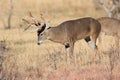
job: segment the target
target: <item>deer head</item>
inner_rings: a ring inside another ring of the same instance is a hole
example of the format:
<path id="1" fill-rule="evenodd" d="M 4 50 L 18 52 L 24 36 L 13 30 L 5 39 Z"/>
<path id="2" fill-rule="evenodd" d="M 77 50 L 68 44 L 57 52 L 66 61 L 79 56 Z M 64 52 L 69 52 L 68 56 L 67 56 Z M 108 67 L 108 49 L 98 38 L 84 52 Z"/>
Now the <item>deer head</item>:
<path id="1" fill-rule="evenodd" d="M 36 32 L 37 30 L 38 41 L 38 45 L 40 45 L 46 38 L 47 40 L 47 37 L 45 31 L 49 29 L 50 27 L 50 22 L 46 22 L 43 16 L 43 14 L 40 14 L 41 18 L 42 21 L 39 20 L 34 17 L 33 16 L 31 12 L 29 12 L 29 15 L 32 20 L 32 22 L 29 21 L 25 19 L 22 19 L 24 22 L 28 24 L 28 26 L 23 30 L 25 31 L 30 27 L 32 26 L 36 28 L 34 31 L 31 32 Z"/>
<path id="2" fill-rule="evenodd" d="M 46 23 L 41 27 L 42 28 L 37 30 L 38 41 L 38 45 L 39 45 L 45 40 L 48 38 L 47 30 L 50 29 L 50 23 L 48 23 L 50 22 Z"/>

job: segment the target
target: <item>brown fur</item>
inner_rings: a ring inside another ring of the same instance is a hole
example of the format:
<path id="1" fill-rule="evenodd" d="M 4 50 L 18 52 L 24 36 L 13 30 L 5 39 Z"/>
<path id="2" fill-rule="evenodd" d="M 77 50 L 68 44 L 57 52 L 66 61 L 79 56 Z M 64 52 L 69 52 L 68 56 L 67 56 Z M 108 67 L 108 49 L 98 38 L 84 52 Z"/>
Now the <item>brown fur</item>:
<path id="1" fill-rule="evenodd" d="M 102 32 L 101 34 L 99 38 L 99 43 L 103 43 L 104 40 L 103 39 L 104 37 L 102 36 L 106 35 L 110 35 L 116 37 L 116 43 L 117 49 L 119 49 L 119 45 L 120 31 L 120 20 L 113 18 L 105 17 L 101 17 L 103 18 L 99 18 L 98 20 L 101 24 L 101 32 Z M 102 33 L 106 33 L 104 34 L 102 34 Z"/>
<path id="2" fill-rule="evenodd" d="M 90 36 L 95 38 L 95 40 L 98 36 L 100 32 L 101 28 L 101 27 L 100 23 L 96 20 L 92 18 L 81 18 L 83 19 L 72 20 L 64 22 L 61 24 L 55 27 L 53 27 L 51 28 L 46 31 L 46 35 L 47 33 L 49 37 L 49 40 L 60 43 L 64 44 L 72 42 L 76 42 L 78 40 L 83 39 Z"/>
<path id="3" fill-rule="evenodd" d="M 87 18 L 83 18 L 74 20 L 70 20 L 62 23 L 59 25 L 55 27 L 51 27 L 51 28 L 46 30 L 43 32 L 44 40 L 46 39 L 51 40 L 51 41 L 60 43 L 66 46 L 67 44 L 67 47 L 69 43 L 69 51 L 68 51 L 70 55 L 73 54 L 74 47 L 74 43 L 79 40 L 84 39 L 88 42 L 89 39 L 90 41 L 90 37 L 91 38 L 95 45 L 95 47 L 97 47 L 96 44 L 96 40 L 98 37 L 101 30 L 101 26 L 99 22 L 96 20 L 92 18 L 88 17 Z M 39 29 L 38 32 L 38 34 L 41 34 L 39 33 L 41 29 Z M 38 35 L 39 38 L 40 35 Z M 76 56 L 75 54 L 74 56 Z"/>
<path id="4" fill-rule="evenodd" d="M 102 32 L 106 32 L 104 33 L 108 35 L 112 35 L 117 34 L 120 38 L 120 33 L 119 35 L 120 31 L 120 20 L 113 18 L 105 17 L 101 17 L 103 18 L 99 18 L 98 20 L 101 24 L 102 28 L 101 29 Z"/>

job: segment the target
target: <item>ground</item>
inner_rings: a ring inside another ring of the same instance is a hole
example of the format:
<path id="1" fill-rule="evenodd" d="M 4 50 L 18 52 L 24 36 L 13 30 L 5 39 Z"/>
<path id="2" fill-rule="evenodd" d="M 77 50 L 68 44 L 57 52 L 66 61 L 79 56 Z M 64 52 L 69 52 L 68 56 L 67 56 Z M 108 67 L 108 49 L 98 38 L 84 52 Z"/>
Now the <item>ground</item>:
<path id="1" fill-rule="evenodd" d="M 37 1 L 31 0 L 22 0 L 18 1 L 14 1 L 14 14 L 12 18 L 12 28 L 9 30 L 4 29 L 1 18 L 0 21 L 0 41 L 5 41 L 6 46 L 7 50 L 3 52 L 4 59 L 2 63 L 2 71 L 0 72 L 0 76 L 1 80 L 110 80 L 109 77 L 113 80 L 119 80 L 120 78 L 119 67 L 120 69 L 119 59 L 120 59 L 118 55 L 117 56 L 118 50 L 116 50 L 114 37 L 110 36 L 105 36 L 104 43 L 99 45 L 98 45 L 100 50 L 96 57 L 94 57 L 96 53 L 95 53 L 94 49 L 90 48 L 87 43 L 83 40 L 80 40 L 75 43 L 75 48 L 74 53 L 78 54 L 77 55 L 77 67 L 73 66 L 73 60 L 71 60 L 72 63 L 69 65 L 66 64 L 66 52 L 64 46 L 58 43 L 55 43 L 51 41 L 46 41 L 40 46 L 37 45 L 37 34 L 36 32 L 32 33 L 29 31 L 33 29 L 34 28 L 30 28 L 28 31 L 24 31 L 24 28 L 28 26 L 21 21 L 22 17 L 23 18 L 29 19 L 30 18 L 27 13 L 31 11 L 35 17 L 39 19 L 39 14 L 42 13 L 46 16 L 45 17 L 46 21 L 50 21 L 52 27 L 56 26 L 65 21 L 84 17 L 91 17 L 96 18 L 96 19 L 100 17 L 107 16 L 104 11 L 103 9 L 96 10 L 93 5 L 92 0 L 61 0 L 40 0 L 42 1 L 36 0 Z M 6 4 L 4 4 L 4 8 L 2 9 L 1 13 L 7 11 L 5 10 L 9 9 L 7 4 L 9 2 L 5 0 Z M 1 17 L 4 17 L 6 22 L 6 19 L 7 15 L 5 14 Z M 23 7 L 23 4 L 27 4 L 25 5 Z M 98 55 L 102 56 L 100 57 L 100 59 Z M 112 55 L 113 57 L 110 56 Z"/>

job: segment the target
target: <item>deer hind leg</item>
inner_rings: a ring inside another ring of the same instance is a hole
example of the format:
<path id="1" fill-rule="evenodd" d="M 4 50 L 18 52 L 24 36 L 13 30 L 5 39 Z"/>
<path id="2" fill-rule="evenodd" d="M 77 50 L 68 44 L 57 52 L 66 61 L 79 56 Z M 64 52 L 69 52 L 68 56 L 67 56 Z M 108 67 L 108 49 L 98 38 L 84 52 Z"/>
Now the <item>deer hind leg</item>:
<path id="1" fill-rule="evenodd" d="M 99 36 L 96 35 L 94 35 L 90 37 L 92 46 L 91 45 L 92 48 L 97 49 L 97 44 L 96 46 L 97 37 Z"/>
<path id="2" fill-rule="evenodd" d="M 97 37 L 95 36 L 89 36 L 85 38 L 85 40 L 89 45 L 91 47 L 95 49 L 97 49 L 96 40 L 97 42 Z"/>
<path id="3" fill-rule="evenodd" d="M 100 60 L 100 55 L 98 53 L 97 44 L 96 46 L 97 35 L 92 35 L 94 36 L 89 36 L 85 38 L 85 40 L 90 46 L 91 47 L 95 49 L 95 54 L 92 60 L 92 62 L 96 62 L 95 59 L 98 54 L 99 62 Z"/>
<path id="4" fill-rule="evenodd" d="M 93 39 L 93 38 L 89 36 L 90 37 L 86 37 L 85 40 L 89 45 L 91 47 L 95 49 L 97 48 L 96 43 L 96 39 Z"/>
<path id="5" fill-rule="evenodd" d="M 96 44 L 95 45 L 96 42 L 92 39 L 93 38 L 89 36 L 84 39 L 87 43 L 88 43 L 90 47 L 95 48 Z"/>
<path id="6" fill-rule="evenodd" d="M 101 55 L 99 50 L 96 44 L 97 40 L 97 39 L 99 35 L 95 34 L 90 37 L 91 39 L 91 41 L 93 41 L 95 48 L 95 53 L 94 57 L 98 60 L 94 61 L 98 63 L 99 62 L 100 64 L 102 56 L 103 55 Z"/>
<path id="7" fill-rule="evenodd" d="M 90 37 L 89 36 L 85 38 L 85 40 L 88 44 L 89 41 L 91 41 Z"/>

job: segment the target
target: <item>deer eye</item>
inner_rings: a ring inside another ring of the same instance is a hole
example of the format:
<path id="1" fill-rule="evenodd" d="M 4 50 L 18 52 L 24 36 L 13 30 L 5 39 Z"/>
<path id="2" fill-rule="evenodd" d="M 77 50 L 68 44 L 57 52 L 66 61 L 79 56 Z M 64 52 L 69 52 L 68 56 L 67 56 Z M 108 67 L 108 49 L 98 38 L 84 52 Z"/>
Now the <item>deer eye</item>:
<path id="1" fill-rule="evenodd" d="M 43 34 L 40 34 L 41 37 Z"/>

